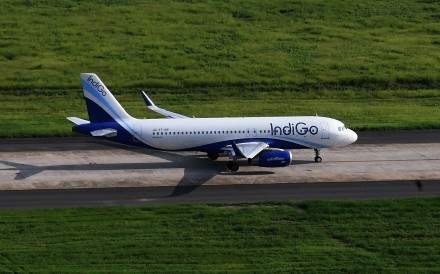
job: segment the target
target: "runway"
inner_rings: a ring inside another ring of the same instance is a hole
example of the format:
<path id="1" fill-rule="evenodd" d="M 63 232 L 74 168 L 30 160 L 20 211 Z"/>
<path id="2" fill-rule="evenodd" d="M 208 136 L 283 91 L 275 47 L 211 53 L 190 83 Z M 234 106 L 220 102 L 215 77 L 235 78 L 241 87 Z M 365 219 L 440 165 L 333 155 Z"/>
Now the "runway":
<path id="1" fill-rule="evenodd" d="M 0 139 L 0 208 L 54 207 L 81 206 L 124 205 L 223 202 L 240 202 L 270 200 L 339 199 L 368 199 L 440 196 L 440 130 L 423 131 L 373 132 L 360 133 L 358 142 L 345 148 L 322 150 L 324 161 L 318 164 L 313 161 L 313 150 L 293 150 L 293 161 L 290 167 L 273 169 L 248 166 L 244 160 L 238 173 L 227 172 L 225 168 L 227 158 L 213 162 L 204 155 L 191 152 L 164 152 L 130 148 L 126 149 L 117 145 L 110 145 L 85 137 L 38 139 Z"/>
<path id="2" fill-rule="evenodd" d="M 187 204 L 196 203 L 232 203 L 255 202 L 279 200 L 316 200 L 320 199 L 331 200 L 354 200 L 400 198 L 433 197 L 440 195 L 440 180 L 432 180 L 428 181 L 371 182 L 344 183 L 282 184 L 207 186 L 196 187 L 192 186 L 178 187 L 125 188 L 91 189 L 56 190 L 6 191 L 0 191 L 0 208 L 6 209 L 23 208 L 46 208 L 77 207 L 145 205 Z"/>

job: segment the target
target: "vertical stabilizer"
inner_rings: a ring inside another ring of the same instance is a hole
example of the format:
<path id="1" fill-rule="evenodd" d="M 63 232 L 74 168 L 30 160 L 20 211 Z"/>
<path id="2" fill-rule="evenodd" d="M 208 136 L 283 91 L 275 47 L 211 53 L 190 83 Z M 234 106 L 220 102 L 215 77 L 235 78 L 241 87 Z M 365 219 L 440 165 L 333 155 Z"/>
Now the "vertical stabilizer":
<path id="1" fill-rule="evenodd" d="M 90 122 L 94 123 L 101 122 L 109 122 L 125 120 L 132 118 L 123 108 L 116 99 L 107 88 L 97 75 L 92 73 L 82 73 L 81 78 L 86 104 L 89 116 Z"/>

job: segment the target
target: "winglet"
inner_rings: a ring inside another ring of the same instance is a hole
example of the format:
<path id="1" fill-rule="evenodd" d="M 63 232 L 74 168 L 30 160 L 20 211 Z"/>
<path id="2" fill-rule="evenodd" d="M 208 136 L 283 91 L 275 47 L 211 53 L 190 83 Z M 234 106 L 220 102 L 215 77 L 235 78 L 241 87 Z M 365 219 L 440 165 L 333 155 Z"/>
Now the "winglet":
<path id="1" fill-rule="evenodd" d="M 141 91 L 142 96 L 148 108 L 149 107 L 155 106 L 155 104 L 153 102 L 147 95 L 144 91 Z"/>

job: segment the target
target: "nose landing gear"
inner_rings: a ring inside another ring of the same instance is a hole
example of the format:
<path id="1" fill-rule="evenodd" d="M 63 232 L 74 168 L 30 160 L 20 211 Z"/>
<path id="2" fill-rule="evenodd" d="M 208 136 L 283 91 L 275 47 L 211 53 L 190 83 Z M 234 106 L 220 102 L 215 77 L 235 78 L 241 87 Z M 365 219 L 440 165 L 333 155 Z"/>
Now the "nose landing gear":
<path id="1" fill-rule="evenodd" d="M 320 150 L 316 149 L 314 149 L 315 153 L 315 159 L 314 157 L 315 162 L 319 163 L 322 162 L 322 157 L 320 155 Z"/>

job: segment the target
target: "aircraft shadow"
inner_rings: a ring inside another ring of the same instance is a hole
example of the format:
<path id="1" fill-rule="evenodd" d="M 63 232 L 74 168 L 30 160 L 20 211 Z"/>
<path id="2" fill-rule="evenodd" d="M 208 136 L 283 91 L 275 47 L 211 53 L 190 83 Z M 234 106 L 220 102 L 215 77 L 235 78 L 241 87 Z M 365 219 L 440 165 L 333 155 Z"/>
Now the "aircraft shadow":
<path id="1" fill-rule="evenodd" d="M 184 171 L 184 175 L 173 190 L 167 197 L 172 197 L 189 194 L 190 193 L 217 175 L 228 176 L 234 176 L 269 175 L 275 173 L 271 171 L 246 171 L 230 172 L 226 170 L 226 161 L 212 161 L 202 153 L 198 154 L 183 155 L 170 152 L 145 149 L 146 148 L 131 147 L 102 140 L 89 140 L 98 144 L 156 157 L 169 162 L 145 163 L 125 163 L 97 164 L 93 163 L 87 164 L 67 165 L 45 166 L 39 166 L 17 163 L 0 159 L 0 163 L 12 167 L 17 171 L 14 180 L 23 180 L 44 171 L 50 170 L 54 171 L 59 170 L 91 170 L 128 170 L 169 169 L 182 168 Z M 291 165 L 313 164 L 315 161 L 293 160 Z M 242 166 L 248 165 L 243 161 Z"/>
<path id="2" fill-rule="evenodd" d="M 97 163 L 83 164 L 61 165 L 40 166 L 25 164 L 3 160 L 0 160 L 1 164 L 13 167 L 14 170 L 17 170 L 14 180 L 24 180 L 43 171 L 72 170 L 88 171 L 111 170 L 137 170 L 160 169 L 169 169 L 182 168 L 184 171 L 184 175 L 173 190 L 167 197 L 172 197 L 189 194 L 190 193 L 217 175 L 245 176 L 252 175 L 264 175 L 274 173 L 265 171 L 257 172 L 228 172 L 226 169 L 226 161 L 211 161 L 208 157 L 201 155 L 182 155 L 168 152 L 145 149 L 141 148 L 127 147 L 116 144 L 110 144 L 106 142 L 101 142 L 103 144 L 118 148 L 152 156 L 166 160 L 169 162 L 144 163 L 146 162 L 136 163 L 119 163 L 101 164 Z"/>
<path id="3" fill-rule="evenodd" d="M 260 175 L 270 175 L 275 173 L 276 172 L 268 171 L 243 171 L 241 172 L 235 172 L 237 173 L 229 172 L 222 172 L 221 175 L 232 176 L 243 176 Z"/>
<path id="4" fill-rule="evenodd" d="M 292 160 L 290 165 L 297 165 L 312 164 L 316 162 L 312 160 L 311 160 Z"/>
<path id="5" fill-rule="evenodd" d="M 274 174 L 274 172 L 268 171 L 251 171 L 247 172 L 245 171 L 231 172 L 226 169 L 226 163 L 229 159 L 225 161 L 217 160 L 219 161 L 212 161 L 203 153 L 186 156 L 164 151 L 153 150 L 142 148 L 132 147 L 128 147 L 115 143 L 104 141 L 102 144 L 131 151 L 136 153 L 140 153 L 158 157 L 165 160 L 174 161 L 184 161 L 184 175 L 168 197 L 174 197 L 188 194 L 190 193 L 208 181 L 216 175 L 239 176 L 262 175 L 267 175 Z M 196 167 L 187 164 L 189 161 L 197 163 Z M 199 169 L 203 168 L 205 172 L 201 173 Z M 243 165 L 247 165 L 243 159 Z M 207 174 L 206 170 L 207 168 L 210 172 Z M 190 157 L 190 160 L 184 160 Z"/>

